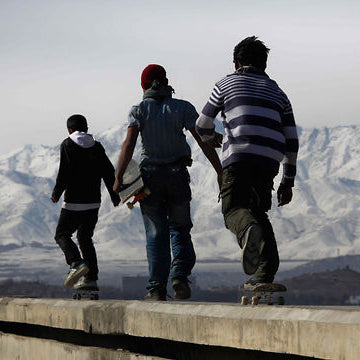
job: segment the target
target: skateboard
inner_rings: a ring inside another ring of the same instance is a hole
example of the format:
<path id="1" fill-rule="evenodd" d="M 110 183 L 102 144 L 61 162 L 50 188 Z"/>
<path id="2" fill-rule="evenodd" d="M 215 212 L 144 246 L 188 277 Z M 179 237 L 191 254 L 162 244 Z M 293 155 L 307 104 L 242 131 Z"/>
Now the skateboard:
<path id="1" fill-rule="evenodd" d="M 74 289 L 73 298 L 75 300 L 87 299 L 90 300 L 98 300 L 99 298 L 99 289 L 97 288 L 85 288 L 81 289 Z"/>
<path id="2" fill-rule="evenodd" d="M 274 293 L 282 292 L 286 292 L 287 288 L 282 284 L 270 283 L 260 283 L 255 285 L 253 289 L 246 289 L 242 288 L 241 291 L 243 293 L 247 293 L 252 294 L 251 299 L 251 305 L 258 305 L 259 303 L 263 303 L 269 305 L 273 305 L 274 303 L 278 305 L 285 305 L 285 300 L 284 296 L 280 296 L 274 297 Z M 241 297 L 241 305 L 249 305 L 249 298 L 246 294 Z"/>
<path id="3" fill-rule="evenodd" d="M 134 197 L 132 201 L 127 202 L 127 205 L 130 210 L 134 208 L 134 206 L 137 202 L 150 194 L 150 191 L 144 185 L 141 175 L 138 163 L 132 159 L 129 163 L 123 176 L 123 183 L 120 188 L 119 195 L 122 203 L 124 203 L 132 197 Z"/>

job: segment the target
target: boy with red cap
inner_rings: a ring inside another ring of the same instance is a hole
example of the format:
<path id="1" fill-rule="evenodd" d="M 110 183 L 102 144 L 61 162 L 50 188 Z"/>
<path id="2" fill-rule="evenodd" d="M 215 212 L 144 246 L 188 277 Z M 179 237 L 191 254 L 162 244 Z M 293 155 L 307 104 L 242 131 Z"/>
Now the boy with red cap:
<path id="1" fill-rule="evenodd" d="M 190 233 L 192 226 L 190 215 L 190 208 L 191 192 L 189 184 L 190 178 L 186 167 L 191 165 L 191 150 L 185 139 L 184 129 L 190 131 L 215 169 L 220 180 L 222 169 L 216 150 L 209 145 L 202 142 L 195 130 L 195 124 L 198 114 L 192 104 L 186 101 L 172 98 L 173 88 L 169 86 L 165 70 L 161 65 L 151 64 L 144 69 L 141 76 L 141 85 L 143 89 L 143 100 L 130 110 L 128 131 L 119 158 L 116 174 L 116 178 L 113 189 L 118 192 L 122 182 L 122 178 L 128 164 L 132 157 L 139 132 L 142 140 L 142 151 L 140 163 L 140 168 L 143 179 L 151 194 L 140 201 L 141 210 L 146 232 L 146 245 L 149 268 L 149 283 L 145 300 L 166 300 L 167 290 L 167 283 L 170 276 L 176 299 L 188 299 L 192 294 L 187 280 L 195 263 L 195 254 Z M 170 242 L 172 253 L 172 262 L 171 259 Z"/>

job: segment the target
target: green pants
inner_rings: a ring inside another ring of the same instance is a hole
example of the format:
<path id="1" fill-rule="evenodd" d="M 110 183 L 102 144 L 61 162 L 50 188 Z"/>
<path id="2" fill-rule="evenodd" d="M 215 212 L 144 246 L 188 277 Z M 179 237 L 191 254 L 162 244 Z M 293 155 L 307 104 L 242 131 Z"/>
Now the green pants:
<path id="1" fill-rule="evenodd" d="M 260 166 L 248 163 L 238 162 L 224 169 L 221 189 L 222 209 L 226 227 L 236 235 L 239 243 L 243 232 L 251 223 L 257 223 L 262 226 L 263 236 L 263 250 L 261 254 L 261 260 L 258 269 L 252 277 L 255 280 L 267 282 L 272 282 L 279 266 L 279 258 L 277 246 L 272 226 L 268 218 L 267 211 L 271 208 L 273 184 L 273 180 L 278 172 L 266 170 Z"/>

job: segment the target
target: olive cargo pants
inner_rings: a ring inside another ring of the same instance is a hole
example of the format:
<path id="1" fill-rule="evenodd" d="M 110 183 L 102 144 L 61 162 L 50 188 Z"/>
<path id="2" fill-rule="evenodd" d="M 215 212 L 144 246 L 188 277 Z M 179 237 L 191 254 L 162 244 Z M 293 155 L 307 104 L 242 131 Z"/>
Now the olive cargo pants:
<path id="1" fill-rule="evenodd" d="M 260 264 L 252 279 L 262 282 L 272 282 L 279 267 L 279 258 L 277 246 L 272 226 L 268 218 L 267 211 L 271 208 L 273 184 L 273 180 L 277 173 L 266 170 L 261 166 L 249 163 L 239 162 L 224 168 L 221 188 L 222 210 L 226 227 L 237 236 L 239 244 L 242 233 L 251 223 L 257 223 L 262 226 L 263 236 L 262 250 Z"/>

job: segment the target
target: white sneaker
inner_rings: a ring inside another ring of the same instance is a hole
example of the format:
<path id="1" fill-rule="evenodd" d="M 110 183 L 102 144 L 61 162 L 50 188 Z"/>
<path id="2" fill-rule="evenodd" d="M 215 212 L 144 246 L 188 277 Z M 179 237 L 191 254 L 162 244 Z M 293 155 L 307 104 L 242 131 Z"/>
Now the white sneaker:
<path id="1" fill-rule="evenodd" d="M 89 271 L 89 269 L 85 263 L 83 262 L 76 266 L 70 269 L 70 270 L 68 273 L 64 283 L 65 286 L 70 287 L 74 285 L 82 276 L 86 275 Z"/>
<path id="2" fill-rule="evenodd" d="M 74 289 L 79 290 L 91 290 L 98 291 L 99 289 L 96 280 L 89 280 L 85 277 L 84 277 L 78 281 L 73 287 Z"/>

